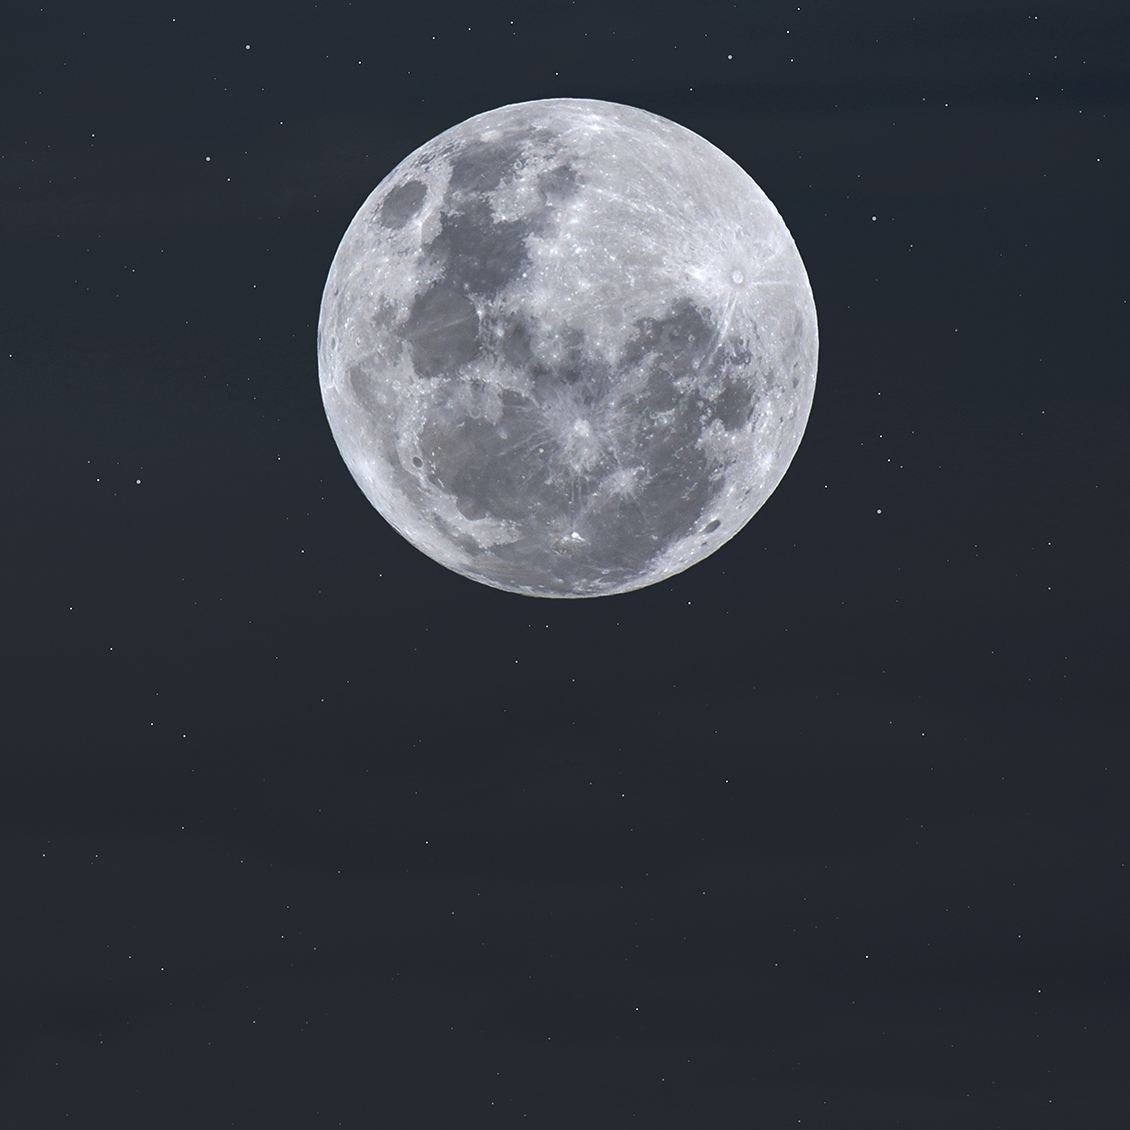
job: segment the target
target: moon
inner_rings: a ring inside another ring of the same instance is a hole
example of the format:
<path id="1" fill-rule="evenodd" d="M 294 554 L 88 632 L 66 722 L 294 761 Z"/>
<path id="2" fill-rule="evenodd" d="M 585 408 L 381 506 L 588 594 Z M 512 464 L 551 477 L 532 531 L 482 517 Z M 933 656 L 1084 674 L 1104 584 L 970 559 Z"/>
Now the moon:
<path id="1" fill-rule="evenodd" d="M 657 115 L 624 105 L 585 99 L 550 99 L 510 105 L 472 117 L 416 149 L 385 177 L 357 212 L 339 245 L 325 284 L 318 331 L 319 378 L 327 420 L 344 461 L 372 505 L 410 544 L 455 573 L 501 590 L 537 597 L 576 598 L 623 593 L 662 581 L 712 554 L 742 529 L 781 481 L 800 444 L 814 396 L 818 343 L 816 311 L 808 278 L 791 234 L 768 197 L 739 165 L 699 135 Z"/>

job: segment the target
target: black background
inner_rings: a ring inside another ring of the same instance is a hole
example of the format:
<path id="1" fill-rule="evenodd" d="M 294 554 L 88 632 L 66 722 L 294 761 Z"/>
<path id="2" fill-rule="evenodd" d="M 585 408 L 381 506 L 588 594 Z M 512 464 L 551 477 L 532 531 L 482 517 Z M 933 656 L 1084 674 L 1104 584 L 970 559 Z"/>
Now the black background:
<path id="1" fill-rule="evenodd" d="M 0 317 L 4 704 L 0 776 L 0 1125 L 24 1128 L 613 1127 L 1120 1127 L 1127 1124 L 1127 390 L 1127 12 L 1114 0 L 635 4 L 53 3 L 7 5 L 0 58 Z M 700 133 L 743 165 L 780 209 L 806 261 L 820 316 L 820 376 L 806 439 L 779 490 L 731 544 L 678 578 L 628 595 L 585 601 L 533 600 L 488 589 L 445 571 L 402 541 L 369 506 L 339 458 L 320 405 L 314 345 L 321 290 L 340 236 L 369 191 L 408 152 L 468 116 L 507 103 L 551 96 L 595 97 L 651 109 Z"/>

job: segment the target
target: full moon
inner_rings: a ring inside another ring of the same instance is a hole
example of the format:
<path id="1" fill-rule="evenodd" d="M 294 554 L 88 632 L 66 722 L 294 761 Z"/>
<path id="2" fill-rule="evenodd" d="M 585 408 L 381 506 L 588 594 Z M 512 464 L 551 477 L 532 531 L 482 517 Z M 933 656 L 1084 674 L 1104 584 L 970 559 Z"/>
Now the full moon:
<path id="1" fill-rule="evenodd" d="M 578 98 L 513 104 L 470 118 L 417 149 L 388 174 L 363 204 L 341 240 L 324 288 L 318 332 L 319 376 L 325 411 L 341 456 L 372 505 L 411 545 L 466 578 L 510 592 L 541 597 L 592 597 L 632 591 L 673 576 L 714 552 L 741 530 L 779 484 L 800 444 L 814 395 L 818 344 L 816 312 L 809 281 L 792 237 L 771 201 L 742 168 L 704 138 L 669 120 L 628 106 Z"/>

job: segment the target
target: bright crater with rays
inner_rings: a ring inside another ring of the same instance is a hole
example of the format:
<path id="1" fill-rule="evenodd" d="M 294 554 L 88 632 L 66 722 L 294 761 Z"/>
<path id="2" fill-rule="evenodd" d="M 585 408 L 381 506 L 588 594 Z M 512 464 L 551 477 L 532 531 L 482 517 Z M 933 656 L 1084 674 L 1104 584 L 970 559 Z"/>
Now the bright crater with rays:
<path id="1" fill-rule="evenodd" d="M 335 256 L 324 291 L 318 337 L 320 382 L 327 417 L 342 456 L 366 496 L 397 531 L 432 559 L 471 579 L 508 591 L 546 597 L 587 597 L 629 591 L 667 578 L 709 555 L 737 533 L 776 488 L 799 446 L 813 399 L 817 364 L 817 319 L 810 286 L 794 242 L 772 203 L 739 166 L 704 139 L 669 120 L 619 104 L 558 98 L 509 106 L 467 120 L 412 153 L 379 184 L 352 221 Z"/>

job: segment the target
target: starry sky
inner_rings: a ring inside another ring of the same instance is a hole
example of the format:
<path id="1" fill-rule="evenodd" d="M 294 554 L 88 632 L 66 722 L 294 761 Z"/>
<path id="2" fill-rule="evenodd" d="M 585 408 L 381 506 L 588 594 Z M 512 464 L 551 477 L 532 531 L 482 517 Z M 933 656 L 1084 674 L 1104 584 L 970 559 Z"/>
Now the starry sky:
<path id="1" fill-rule="evenodd" d="M 1116 0 L 912 0 L 503 4 L 12 2 L 0 51 L 0 328 L 4 699 L 0 762 L 0 1125 L 55 1130 L 510 1127 L 1101 1128 L 1127 1125 L 1128 892 L 1126 363 L 1129 16 Z M 511 102 L 564 95 L 644 107 L 700 133 L 740 163 L 776 203 L 805 259 L 820 318 L 820 372 L 808 431 L 790 471 L 760 514 L 726 547 L 680 576 L 631 594 L 582 602 L 527 599 L 463 580 L 412 549 L 370 507 L 339 458 L 321 406 L 314 344 L 321 290 L 340 237 L 370 190 L 410 151 L 466 117 Z"/>

